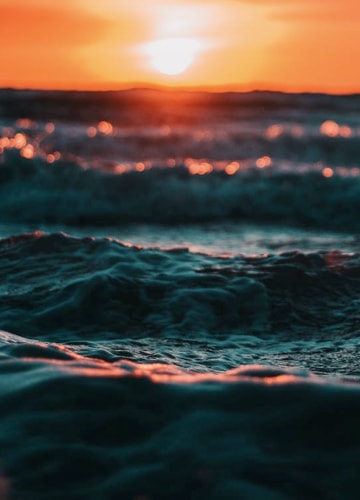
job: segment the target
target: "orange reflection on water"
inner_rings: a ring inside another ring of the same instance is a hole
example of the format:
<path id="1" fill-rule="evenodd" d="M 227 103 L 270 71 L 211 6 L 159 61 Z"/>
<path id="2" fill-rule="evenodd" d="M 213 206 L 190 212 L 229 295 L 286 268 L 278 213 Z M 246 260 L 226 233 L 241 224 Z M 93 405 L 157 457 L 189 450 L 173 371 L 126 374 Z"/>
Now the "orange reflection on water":
<path id="1" fill-rule="evenodd" d="M 240 166 L 239 162 L 232 162 L 225 167 L 225 171 L 227 175 L 234 175 L 239 170 Z"/>
<path id="2" fill-rule="evenodd" d="M 283 132 L 283 128 L 281 125 L 277 124 L 272 124 L 274 125 L 269 126 L 266 131 L 265 134 L 268 139 L 274 139 L 280 136 Z"/>
<path id="3" fill-rule="evenodd" d="M 207 162 L 201 162 L 200 167 L 199 175 L 205 175 L 211 173 L 213 170 L 213 168 L 211 164 Z"/>
<path id="4" fill-rule="evenodd" d="M 329 268 L 338 272 L 344 268 L 347 258 L 348 257 L 339 251 L 335 250 L 334 251 L 328 252 L 325 256 L 325 262 L 328 268 Z"/>
<path id="5" fill-rule="evenodd" d="M 166 166 L 170 168 L 174 168 L 176 165 L 176 160 L 172 158 L 168 158 L 166 161 Z"/>
<path id="6" fill-rule="evenodd" d="M 171 129 L 169 125 L 165 125 L 161 127 L 161 135 L 165 137 L 169 136 L 171 133 Z"/>
<path id="7" fill-rule="evenodd" d="M 210 173 L 214 170 L 211 164 L 207 162 L 203 161 L 199 161 L 190 159 L 185 160 L 185 164 L 189 171 L 191 175 L 205 175 Z"/>
<path id="8" fill-rule="evenodd" d="M 192 163 L 188 165 L 188 169 L 191 175 L 196 175 L 198 172 L 198 167 L 197 163 L 193 162 L 195 163 Z"/>
<path id="9" fill-rule="evenodd" d="M 55 128 L 55 127 L 54 123 L 50 122 L 48 122 L 45 126 L 45 130 L 48 134 L 52 134 L 54 132 Z"/>
<path id="10" fill-rule="evenodd" d="M 131 171 L 131 167 L 129 164 L 121 163 L 122 164 L 118 163 L 120 164 L 116 164 L 113 169 L 114 173 L 119 174 L 119 175 L 127 173 Z"/>
<path id="11" fill-rule="evenodd" d="M 331 137 L 335 137 L 339 135 L 340 126 L 334 121 L 330 120 L 327 120 L 321 124 L 320 130 L 322 134 Z"/>
<path id="12" fill-rule="evenodd" d="M 56 359 L 50 360 L 46 357 L 42 358 L 24 357 L 23 361 L 39 364 L 44 363 L 65 372 L 93 378 L 98 377 L 106 377 L 119 378 L 128 377 L 142 379 L 148 379 L 155 383 L 162 384 L 183 384 L 188 385 L 206 383 L 216 383 L 227 384 L 240 383 L 272 386 L 290 384 L 297 384 L 307 382 L 321 381 L 314 375 L 309 376 L 299 375 L 292 372 L 260 365 L 245 365 L 219 373 L 210 372 L 198 372 L 186 371 L 175 365 L 159 363 L 137 363 L 133 361 L 123 359 L 113 362 L 97 358 L 85 357 L 65 346 L 57 345 L 58 349 L 67 353 L 69 357 L 67 361 Z M 43 347 L 48 347 L 40 342 Z M 132 244 L 128 245 L 134 248 Z"/>
<path id="13" fill-rule="evenodd" d="M 141 162 L 140 162 L 136 163 L 136 164 L 135 168 L 137 172 L 144 172 L 145 168 L 145 164 Z"/>
<path id="14" fill-rule="evenodd" d="M 347 125 L 340 125 L 334 121 L 330 120 L 324 121 L 320 128 L 321 133 L 329 137 L 337 137 L 339 136 L 345 138 L 351 138 L 353 135 L 353 131 L 351 127 Z"/>
<path id="15" fill-rule="evenodd" d="M 339 133 L 341 137 L 348 138 L 352 137 L 353 133 L 352 128 L 346 125 L 342 125 L 341 127 L 340 125 Z"/>
<path id="16" fill-rule="evenodd" d="M 97 134 L 97 129 L 95 127 L 91 126 L 92 127 L 88 127 L 87 132 L 87 136 L 90 138 L 94 138 Z"/>
<path id="17" fill-rule="evenodd" d="M 303 127 L 299 125 L 296 125 L 291 128 L 291 135 L 296 138 L 299 138 L 303 136 L 304 135 L 304 131 Z"/>
<path id="18" fill-rule="evenodd" d="M 281 373 L 267 376 L 263 376 L 260 369 L 258 375 L 254 373 L 247 373 L 246 367 L 233 369 L 220 373 L 187 373 L 175 366 L 163 365 L 159 363 L 143 365 L 138 364 L 135 371 L 138 378 L 145 377 L 150 378 L 154 383 L 159 383 L 193 384 L 210 382 L 227 384 L 239 382 L 263 384 L 266 385 L 280 385 L 292 383 L 299 383 L 300 381 L 298 376 L 291 374 Z M 262 368 L 255 365 L 252 367 L 256 373 L 257 368 Z"/>
<path id="19" fill-rule="evenodd" d="M 14 145 L 16 149 L 21 149 L 26 145 L 27 141 L 25 134 L 21 133 L 17 133 L 14 138 Z"/>
<path id="20" fill-rule="evenodd" d="M 29 144 L 27 145 L 21 149 L 20 153 L 22 157 L 28 159 L 32 159 L 34 156 L 34 149 L 33 145 Z"/>
<path id="21" fill-rule="evenodd" d="M 264 168 L 271 166 L 272 162 L 272 159 L 268 156 L 264 156 L 259 158 L 256 160 L 256 166 L 261 169 Z"/>
<path id="22" fill-rule="evenodd" d="M 8 148 L 10 144 L 10 139 L 8 137 L 4 136 L 5 137 L 0 138 L 0 146 L 5 149 L 6 148 Z"/>
<path id="23" fill-rule="evenodd" d="M 209 130 L 202 130 L 195 132 L 193 137 L 195 141 L 202 142 L 208 142 L 212 141 L 214 137 L 213 133 Z"/>
<path id="24" fill-rule="evenodd" d="M 334 173 L 333 169 L 329 167 L 327 167 L 322 170 L 322 174 L 325 178 L 329 178 L 333 177 Z"/>
<path id="25" fill-rule="evenodd" d="M 18 128 L 27 129 L 31 128 L 32 124 L 32 122 L 30 119 L 26 118 L 21 118 L 16 121 L 16 125 Z"/>
<path id="26" fill-rule="evenodd" d="M 100 133 L 104 135 L 111 135 L 113 132 L 113 127 L 111 123 L 106 121 L 100 121 L 98 124 L 97 128 Z"/>

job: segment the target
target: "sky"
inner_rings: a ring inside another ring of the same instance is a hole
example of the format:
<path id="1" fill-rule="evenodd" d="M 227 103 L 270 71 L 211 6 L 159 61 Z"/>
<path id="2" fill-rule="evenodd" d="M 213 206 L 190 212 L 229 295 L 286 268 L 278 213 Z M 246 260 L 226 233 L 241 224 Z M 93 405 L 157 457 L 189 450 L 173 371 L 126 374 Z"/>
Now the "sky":
<path id="1" fill-rule="evenodd" d="M 180 87 L 244 90 L 260 89 L 341 93 L 360 92 L 360 0 L 98 0 L 0 0 L 1 29 L 0 34 L 0 87 L 63 89 L 115 89 L 140 85 L 161 85 Z"/>

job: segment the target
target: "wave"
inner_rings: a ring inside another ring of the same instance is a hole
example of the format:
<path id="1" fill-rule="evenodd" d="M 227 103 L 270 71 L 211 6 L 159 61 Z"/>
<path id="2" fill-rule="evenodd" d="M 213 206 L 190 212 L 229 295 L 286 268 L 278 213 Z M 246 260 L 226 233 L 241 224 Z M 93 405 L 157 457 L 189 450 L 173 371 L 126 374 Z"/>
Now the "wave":
<path id="1" fill-rule="evenodd" d="M 310 333 L 320 338 L 345 338 L 358 333 L 358 297 L 360 289 L 360 254 L 345 254 L 339 251 L 309 253 L 294 252 L 254 257 L 242 256 L 223 258 L 191 253 L 185 249 L 162 250 L 131 247 L 111 239 L 76 238 L 61 234 L 46 234 L 38 232 L 0 240 L 0 254 L 2 261 L 2 275 L 0 312 L 4 329 L 17 333 L 47 339 L 78 340 L 96 338 L 99 334 L 104 339 L 131 337 L 202 338 L 250 333 L 261 335 L 282 332 L 294 340 Z"/>
<path id="2" fill-rule="evenodd" d="M 343 125 L 322 116 L 316 118 L 316 124 L 310 125 L 300 117 L 289 119 L 277 116 L 257 120 L 243 119 L 226 122 L 208 123 L 206 128 L 198 124 L 175 125 L 143 123 L 141 127 L 122 127 L 117 129 L 109 122 L 102 122 L 105 131 L 109 126 L 109 135 L 101 134 L 98 129 L 100 125 L 89 127 L 82 125 L 72 126 L 68 124 L 57 126 L 54 133 L 48 134 L 41 129 L 36 131 L 34 138 L 43 152 L 48 153 L 58 151 L 65 157 L 69 155 L 79 157 L 89 165 L 103 166 L 125 162 L 159 162 L 169 159 L 179 161 L 188 157 L 200 160 L 204 158 L 211 162 L 254 159 L 268 156 L 275 161 L 286 160 L 296 163 L 312 163 L 321 162 L 327 166 L 359 167 L 360 148 L 359 143 L 360 128 L 356 119 L 351 119 L 347 116 L 339 120 Z M 29 134 L 27 130 L 21 132 Z"/>
<path id="3" fill-rule="evenodd" d="M 125 361 L 110 363 L 77 355 L 69 349 L 32 341 L 3 332 L 0 336 L 2 355 L 0 392 L 2 468 L 0 490 L 4 499 L 13 498 L 32 500 L 70 498 L 78 499 L 113 498 L 181 499 L 185 497 L 202 499 L 267 498 L 277 500 L 288 498 L 350 498 L 359 485 L 358 477 L 360 436 L 358 422 L 360 417 L 359 386 L 347 381 L 321 379 L 304 371 L 257 366 L 246 366 L 216 375 L 184 372 L 175 366 L 160 364 L 138 364 Z"/>
<path id="4" fill-rule="evenodd" d="M 358 207 L 360 196 L 360 183 L 358 175 L 345 175 L 330 168 L 296 172 L 275 168 L 259 169 L 246 169 L 231 176 L 223 172 L 213 172 L 207 175 L 192 175 L 185 166 L 170 168 L 155 168 L 140 173 L 135 171 L 121 175 L 89 169 L 85 170 L 78 165 L 60 161 L 50 167 L 39 160 L 25 160 L 14 153 L 0 168 L 0 207 L 4 222 L 56 223 L 78 225 L 119 225 L 131 222 L 172 223 L 183 223 L 225 220 L 233 220 L 298 225 L 354 231 L 359 231 Z"/>
<path id="5" fill-rule="evenodd" d="M 359 485 L 358 470 L 360 463 L 358 342 L 360 275 L 360 254 L 336 251 L 307 253 L 289 252 L 276 255 L 217 257 L 180 248 L 168 249 L 133 247 L 112 239 L 74 238 L 63 233 L 49 234 L 38 232 L 0 239 L 0 308 L 1 328 L 8 331 L 0 331 L 0 398 L 1 430 L 0 497 L 5 500 L 86 499 L 105 498 L 179 500 L 185 497 L 200 499 L 225 499 L 350 498 Z"/>
<path id="6" fill-rule="evenodd" d="M 75 93 L 2 90 L 0 94 L 0 209 L 4 234 L 16 233 L 45 226 L 48 232 L 34 231 L 0 239 L 0 450 L 0 496 L 1 500 L 112 499 L 137 500 L 326 499 L 352 498 L 359 487 L 360 446 L 359 349 L 360 254 L 357 233 L 359 229 L 359 96 L 288 95 L 275 93 L 223 94 L 135 91 L 120 93 Z M 112 234 L 120 236 L 145 228 L 138 238 L 147 248 L 108 238 L 73 237 L 61 232 L 73 225 L 77 234 Z M 323 228 L 340 230 L 339 234 L 323 234 Z M 192 240 L 191 250 L 176 244 Z M 223 237 L 222 245 L 206 244 Z M 303 251 L 292 251 L 299 243 Z M 307 227 L 293 231 L 295 225 Z"/>

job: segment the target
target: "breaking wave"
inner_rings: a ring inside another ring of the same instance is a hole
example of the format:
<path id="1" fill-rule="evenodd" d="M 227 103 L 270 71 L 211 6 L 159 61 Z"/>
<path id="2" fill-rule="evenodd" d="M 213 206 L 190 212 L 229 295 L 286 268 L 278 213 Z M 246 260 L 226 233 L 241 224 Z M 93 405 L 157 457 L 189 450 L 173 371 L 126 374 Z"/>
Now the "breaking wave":
<path id="1" fill-rule="evenodd" d="M 331 168 L 297 172 L 274 167 L 265 170 L 247 169 L 230 176 L 223 172 L 214 172 L 207 175 L 191 175 L 185 165 L 171 168 L 156 168 L 143 172 L 129 172 L 121 175 L 89 169 L 85 170 L 76 164 L 60 162 L 50 167 L 38 160 L 25 160 L 14 154 L 0 167 L 1 185 L 0 207 L 4 221 L 13 222 L 52 223 L 76 225 L 122 225 L 129 222 L 174 223 L 184 223 L 225 220 L 233 220 L 308 226 L 359 231 L 360 177 L 354 174 L 346 175 Z"/>

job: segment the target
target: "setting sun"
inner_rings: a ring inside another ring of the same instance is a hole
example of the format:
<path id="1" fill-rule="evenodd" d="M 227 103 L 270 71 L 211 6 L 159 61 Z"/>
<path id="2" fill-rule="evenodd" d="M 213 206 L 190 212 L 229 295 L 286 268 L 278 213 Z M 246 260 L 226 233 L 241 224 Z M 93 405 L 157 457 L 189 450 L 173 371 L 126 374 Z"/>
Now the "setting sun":
<path id="1" fill-rule="evenodd" d="M 199 48 L 199 44 L 196 40 L 175 38 L 174 40 L 170 38 L 156 41 L 148 44 L 146 48 L 146 51 L 150 58 L 152 67 L 159 72 L 166 75 L 177 75 L 182 73 L 193 63 Z"/>
<path id="2" fill-rule="evenodd" d="M 160 85 L 193 89 L 230 90 L 280 90 L 296 92 L 358 92 L 360 87 L 358 66 L 353 62 L 360 59 L 360 2 L 356 0 L 317 2 L 310 0 L 221 0 L 138 0 L 131 2 L 124 0 L 62 0 L 0 0 L 1 21 L 0 44 L 2 48 L 0 87 L 59 89 L 115 90 L 130 87 Z"/>

